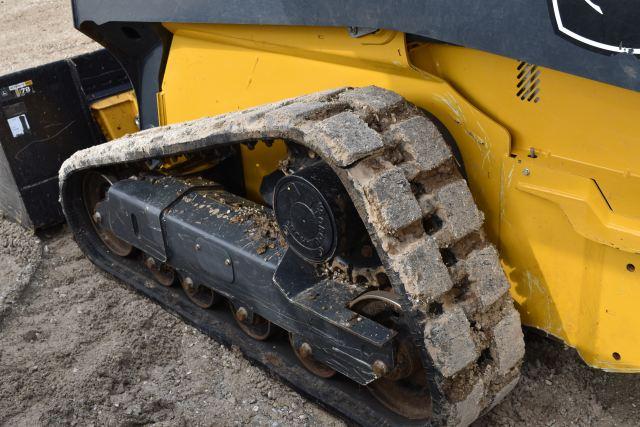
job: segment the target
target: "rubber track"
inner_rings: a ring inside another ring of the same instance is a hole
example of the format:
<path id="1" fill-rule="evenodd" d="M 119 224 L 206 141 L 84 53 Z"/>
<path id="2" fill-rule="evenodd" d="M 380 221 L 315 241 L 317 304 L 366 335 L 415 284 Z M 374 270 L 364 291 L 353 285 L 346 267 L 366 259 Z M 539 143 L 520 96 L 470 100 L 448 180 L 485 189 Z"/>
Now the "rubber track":
<path id="1" fill-rule="evenodd" d="M 421 350 L 424 364 L 430 368 L 429 381 L 432 393 L 435 425 L 467 425 L 502 400 L 517 383 L 524 347 L 519 315 L 514 308 L 496 250 L 487 240 L 482 230 L 483 214 L 477 209 L 467 185 L 458 170 L 450 149 L 434 121 L 395 93 L 375 87 L 345 88 L 305 96 L 234 113 L 148 130 L 78 152 L 64 163 L 60 171 L 61 198 L 64 211 L 79 243 L 86 234 L 74 210 L 79 207 L 71 198 L 74 177 L 82 170 L 186 153 L 213 147 L 266 138 L 284 139 L 303 145 L 319 155 L 332 166 L 345 185 L 368 229 L 396 293 L 403 295 L 403 305 L 413 327 L 414 340 Z M 369 423 L 365 418 L 355 416 L 354 421 Z"/>

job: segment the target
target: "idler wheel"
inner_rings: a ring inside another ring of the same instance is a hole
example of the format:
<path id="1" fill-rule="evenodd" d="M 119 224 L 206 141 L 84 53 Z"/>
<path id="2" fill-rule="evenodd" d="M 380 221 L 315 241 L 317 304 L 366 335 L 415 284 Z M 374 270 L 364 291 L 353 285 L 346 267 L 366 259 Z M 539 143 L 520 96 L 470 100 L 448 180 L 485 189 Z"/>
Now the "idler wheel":
<path id="1" fill-rule="evenodd" d="M 401 308 L 397 295 L 386 291 L 372 291 L 362 295 L 354 300 L 350 305 L 352 310 L 398 332 L 396 354 L 396 367 L 391 372 L 387 372 L 378 379 L 367 386 L 368 390 L 379 402 L 392 411 L 406 418 L 414 420 L 422 420 L 430 418 L 432 414 L 432 406 L 431 397 L 427 381 L 427 373 L 421 363 L 418 349 L 414 345 L 409 331 L 403 321 Z"/>
<path id="2" fill-rule="evenodd" d="M 85 207 L 90 217 L 94 228 L 100 239 L 111 252 L 119 256 L 124 257 L 129 256 L 133 251 L 133 246 L 120 239 L 111 231 L 102 225 L 104 219 L 96 209 L 97 205 L 106 198 L 107 192 L 114 181 L 111 177 L 94 171 L 90 171 L 84 177 L 82 185 L 83 197 Z"/>

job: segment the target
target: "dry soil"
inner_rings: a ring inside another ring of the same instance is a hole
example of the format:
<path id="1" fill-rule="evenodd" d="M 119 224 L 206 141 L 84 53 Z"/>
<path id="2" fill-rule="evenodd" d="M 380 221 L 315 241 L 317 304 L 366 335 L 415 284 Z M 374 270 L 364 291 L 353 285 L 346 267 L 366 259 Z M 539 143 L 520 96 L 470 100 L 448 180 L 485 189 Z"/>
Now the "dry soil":
<path id="1" fill-rule="evenodd" d="M 102 273 L 83 257 L 66 228 L 62 227 L 34 236 L 0 217 L 0 425 L 81 424 L 137 424 L 142 423 L 212 425 L 343 425 L 340 421 L 250 364 L 235 351 L 221 346 L 130 290 L 122 283 Z M 636 425 L 640 423 L 640 376 L 616 375 L 590 369 L 581 362 L 574 351 L 543 337 L 527 333 L 527 354 L 521 381 L 512 394 L 489 414 L 477 422 L 478 426 L 501 425 Z M 0 0 L 0 74 L 89 51 L 98 47 L 72 28 L 69 0 Z"/>

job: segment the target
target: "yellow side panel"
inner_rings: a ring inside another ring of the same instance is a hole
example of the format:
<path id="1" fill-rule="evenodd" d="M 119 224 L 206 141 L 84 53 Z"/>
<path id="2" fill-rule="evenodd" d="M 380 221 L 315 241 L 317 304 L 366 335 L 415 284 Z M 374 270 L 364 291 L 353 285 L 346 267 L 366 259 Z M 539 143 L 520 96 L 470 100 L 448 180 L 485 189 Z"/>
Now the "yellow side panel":
<path id="1" fill-rule="evenodd" d="M 99 125 L 102 132 L 107 140 L 115 139 L 125 135 L 137 132 L 139 129 L 136 123 L 136 119 L 138 112 L 137 102 L 133 91 L 121 93 L 95 102 L 90 106 L 93 115 Z"/>
<path id="2" fill-rule="evenodd" d="M 260 141 L 251 149 L 244 145 L 241 148 L 243 160 L 243 172 L 246 189 L 247 197 L 251 200 L 261 203 L 264 201 L 260 192 L 260 187 L 263 177 L 269 174 L 279 168 L 279 162 L 287 156 L 287 149 L 284 141 L 280 140 L 272 141 L 268 147 L 265 142 Z"/>
<path id="3" fill-rule="evenodd" d="M 344 28 L 224 26 L 166 24 L 174 36 L 159 100 L 163 125 L 246 108 L 299 95 L 342 86 L 377 85 L 395 91 L 435 116 L 446 126 L 461 151 L 473 197 L 486 215 L 487 232 L 499 249 L 523 322 L 551 333 L 577 349 L 591 366 L 620 371 L 640 371 L 640 311 L 635 307 L 640 299 L 640 237 L 640 149 L 636 122 L 640 112 L 640 99 L 637 93 L 537 67 L 536 96 L 529 101 L 517 97 L 520 70 L 525 66 L 517 61 L 459 47 L 424 44 L 405 45 L 404 35 L 386 30 L 354 40 Z M 244 151 L 244 166 L 260 163 L 259 151 Z M 256 177 L 266 173 L 255 168 Z"/>
<path id="4" fill-rule="evenodd" d="M 417 64 L 450 82 L 470 100 L 506 127 L 512 136 L 511 156 L 504 160 L 501 202 L 499 248 L 523 322 L 547 331 L 575 347 L 589 365 L 616 371 L 640 371 L 640 311 L 636 308 L 640 297 L 640 279 L 635 267 L 640 267 L 640 165 L 640 146 L 637 134 L 640 114 L 640 94 L 540 67 L 535 68 L 536 76 L 527 83 L 537 80 L 537 103 L 518 97 L 520 72 L 524 67 L 520 62 L 473 50 L 443 45 L 424 45 L 413 52 Z"/>

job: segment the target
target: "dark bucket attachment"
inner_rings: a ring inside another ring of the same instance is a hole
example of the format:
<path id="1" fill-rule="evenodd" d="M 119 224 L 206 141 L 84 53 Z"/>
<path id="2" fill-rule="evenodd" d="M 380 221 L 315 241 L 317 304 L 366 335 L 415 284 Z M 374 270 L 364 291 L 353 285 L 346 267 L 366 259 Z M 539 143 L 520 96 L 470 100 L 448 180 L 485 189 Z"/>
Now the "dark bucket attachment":
<path id="1" fill-rule="evenodd" d="M 92 117 L 89 107 L 91 103 L 115 94 L 131 90 L 131 85 L 125 72 L 116 60 L 105 50 L 95 52 L 21 71 L 0 77 L 0 213 L 29 229 L 39 229 L 65 222 L 58 200 L 58 171 L 63 162 L 76 151 L 104 142 L 104 138 Z"/>

